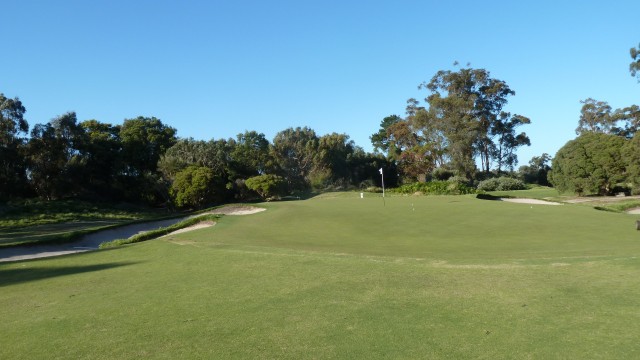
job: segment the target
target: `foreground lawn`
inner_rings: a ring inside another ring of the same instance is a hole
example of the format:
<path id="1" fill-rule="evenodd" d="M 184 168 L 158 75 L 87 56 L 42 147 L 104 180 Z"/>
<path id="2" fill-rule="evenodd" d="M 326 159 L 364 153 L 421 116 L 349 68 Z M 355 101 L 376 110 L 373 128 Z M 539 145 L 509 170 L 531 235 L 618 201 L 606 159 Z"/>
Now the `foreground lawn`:
<path id="1" fill-rule="evenodd" d="M 225 216 L 215 227 L 114 249 L 44 260 L 0 264 L 0 358 L 362 358 L 612 358 L 638 358 L 637 335 L 640 331 L 640 235 L 635 229 L 633 216 L 593 210 L 583 206 L 541 206 L 477 200 L 471 196 L 451 197 L 389 197 L 384 205 L 379 197 L 358 199 L 356 194 L 336 194 L 304 201 L 265 204 L 269 211 L 242 217 Z"/>

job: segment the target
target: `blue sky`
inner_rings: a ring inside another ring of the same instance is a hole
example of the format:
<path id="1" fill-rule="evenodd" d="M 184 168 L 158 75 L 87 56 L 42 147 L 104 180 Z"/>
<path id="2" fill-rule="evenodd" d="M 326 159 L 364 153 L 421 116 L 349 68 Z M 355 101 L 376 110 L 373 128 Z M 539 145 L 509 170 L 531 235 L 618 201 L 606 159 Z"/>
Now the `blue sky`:
<path id="1" fill-rule="evenodd" d="M 614 108 L 640 103 L 640 85 L 629 73 L 629 49 L 640 42 L 637 19 L 640 1 L 277 1 L 120 1 L 3 1 L 1 29 L 4 47 L 0 62 L 0 91 L 9 97 L 19 97 L 27 109 L 26 117 L 32 127 L 68 111 L 76 111 L 79 120 L 93 119 L 119 125 L 126 117 L 153 116 L 178 129 L 178 136 L 207 140 L 233 137 L 247 129 L 262 132 L 271 140 L 277 132 L 289 127 L 309 126 L 320 135 L 333 132 L 345 133 L 366 150 L 371 151 L 369 136 L 378 130 L 381 119 L 394 113 L 403 116 L 407 98 L 424 99 L 428 94 L 416 87 L 440 70 L 451 69 L 454 61 L 489 70 L 493 77 L 505 81 L 516 93 L 505 110 L 530 117 L 533 124 L 520 128 L 530 136 L 533 146 L 519 150 L 520 164 L 526 164 L 531 157 L 546 152 L 552 155 L 567 141 L 574 138 L 581 106 L 580 101 L 589 97 L 609 102 Z"/>

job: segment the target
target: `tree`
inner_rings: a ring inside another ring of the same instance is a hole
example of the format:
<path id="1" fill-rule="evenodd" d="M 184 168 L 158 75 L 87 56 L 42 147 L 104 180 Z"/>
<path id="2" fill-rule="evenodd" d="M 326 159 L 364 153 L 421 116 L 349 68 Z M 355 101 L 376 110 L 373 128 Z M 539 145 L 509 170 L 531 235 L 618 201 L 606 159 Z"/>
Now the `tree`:
<path id="1" fill-rule="evenodd" d="M 616 184 L 624 180 L 625 163 L 622 159 L 621 151 L 627 140 L 615 135 L 590 132 L 581 135 L 577 138 L 568 142 L 557 153 L 552 163 L 552 168 L 549 174 L 549 180 L 559 191 L 576 193 L 580 195 L 587 194 L 595 194 L 606 195 L 611 194 Z"/>
<path id="2" fill-rule="evenodd" d="M 264 134 L 253 131 L 247 131 L 237 135 L 231 154 L 231 158 L 234 177 L 244 179 L 265 173 L 271 161 L 269 150 L 269 143 Z"/>
<path id="3" fill-rule="evenodd" d="M 83 129 L 85 139 L 82 144 L 80 149 L 85 160 L 84 169 L 83 183 L 87 190 L 99 196 L 107 197 L 111 198 L 118 197 L 117 190 L 117 176 L 121 171 L 122 166 L 121 155 L 121 144 L 119 136 L 119 127 L 106 123 L 102 123 L 96 120 L 85 120 L 78 125 Z"/>
<path id="4" fill-rule="evenodd" d="M 391 115 L 386 117 L 382 120 L 380 124 L 380 128 L 378 132 L 370 136 L 371 142 L 375 151 L 379 151 L 386 152 L 388 158 L 394 158 L 399 155 L 399 151 L 394 147 L 394 144 L 388 133 L 388 129 L 392 126 L 404 120 L 400 116 L 396 115 Z M 415 100 L 414 98 L 409 100 Z"/>
<path id="5" fill-rule="evenodd" d="M 24 191 L 26 180 L 26 165 L 24 159 L 24 148 L 26 140 L 23 136 L 27 134 L 29 127 L 27 122 L 24 118 L 25 108 L 17 97 L 13 99 L 7 98 L 4 94 L 0 93 L 0 199 L 5 199 L 19 194 Z"/>
<path id="6" fill-rule="evenodd" d="M 171 186 L 170 193 L 174 200 L 175 204 L 179 207 L 191 207 L 200 208 L 214 200 L 216 194 L 212 185 L 214 181 L 215 176 L 213 172 L 210 168 L 201 166 L 190 166 L 176 174 L 175 180 Z"/>
<path id="7" fill-rule="evenodd" d="M 626 143 L 621 150 L 622 160 L 626 167 L 626 180 L 628 184 L 630 184 L 633 193 L 637 195 L 640 194 L 640 133 L 636 133 L 633 138 L 626 142 Z"/>
<path id="8" fill-rule="evenodd" d="M 345 134 L 333 133 L 321 136 L 318 140 L 318 149 L 314 161 L 311 177 L 316 179 L 311 181 L 318 187 L 324 188 L 331 185 L 345 186 L 350 180 L 350 174 L 348 162 L 348 158 L 354 152 L 355 146 L 354 142 L 349 140 L 349 136 Z"/>
<path id="9" fill-rule="evenodd" d="M 176 129 L 163 124 L 161 120 L 154 117 L 148 118 L 140 116 L 134 119 L 126 119 L 120 129 L 119 135 L 122 146 L 122 171 L 119 177 L 119 183 L 122 187 L 121 191 L 127 199 L 139 201 L 140 200 L 154 204 L 165 203 L 169 202 L 169 194 L 166 182 L 162 179 L 158 170 L 158 163 L 162 155 L 172 146 L 176 143 Z"/>
<path id="10" fill-rule="evenodd" d="M 615 123 L 611 130 L 612 133 L 621 136 L 623 136 L 629 139 L 632 138 L 637 131 L 640 130 L 640 107 L 637 105 L 632 105 L 627 107 L 619 109 L 616 109 L 612 115 Z"/>
<path id="11" fill-rule="evenodd" d="M 540 184 L 538 185 L 546 186 L 550 185 L 548 181 L 548 173 L 551 169 L 549 163 L 552 159 L 549 154 L 544 153 L 540 156 L 535 156 L 529 161 L 528 165 L 521 166 L 519 169 L 519 172 L 525 183 Z"/>
<path id="12" fill-rule="evenodd" d="M 512 115 L 506 112 L 502 112 L 499 117 L 492 124 L 490 134 L 497 137 L 497 144 L 493 147 L 492 156 L 497 164 L 497 170 L 499 174 L 503 166 L 509 168 L 512 172 L 517 163 L 517 157 L 514 151 L 519 147 L 525 145 L 530 146 L 530 140 L 527 135 L 523 132 L 519 134 L 515 134 L 515 129 L 521 125 L 530 124 L 530 119 L 520 115 Z"/>
<path id="13" fill-rule="evenodd" d="M 313 168 L 319 144 L 319 140 L 315 132 L 311 129 L 307 127 L 302 128 L 298 127 L 294 129 L 289 128 L 276 134 L 272 144 L 271 153 L 281 173 L 287 182 L 290 191 L 299 190 L 306 190 L 309 186 L 308 176 Z"/>
<path id="14" fill-rule="evenodd" d="M 268 174 L 265 174 L 250 178 L 245 181 L 245 185 L 251 190 L 255 191 L 262 198 L 266 200 L 278 196 L 282 194 L 285 183 L 284 179 L 280 176 Z"/>
<path id="15" fill-rule="evenodd" d="M 639 44 L 638 48 L 632 47 L 630 50 L 630 54 L 633 61 L 630 64 L 629 68 L 631 75 L 635 77 L 636 75 L 638 78 L 638 82 L 640 82 L 640 46 Z"/>
<path id="16" fill-rule="evenodd" d="M 432 127 L 442 134 L 447 140 L 447 152 L 453 166 L 459 174 L 473 179 L 476 167 L 474 159 L 476 154 L 480 155 L 481 163 L 484 171 L 489 171 L 494 145 L 491 138 L 491 129 L 498 118 L 507 102 L 508 96 L 516 94 L 504 81 L 491 78 L 489 72 L 484 69 L 461 68 L 457 71 L 440 71 L 433 77 L 429 83 L 422 83 L 419 87 L 428 89 L 431 93 L 426 100 L 429 105 L 429 119 L 433 123 Z"/>
<path id="17" fill-rule="evenodd" d="M 48 200 L 76 195 L 82 190 L 77 184 L 82 184 L 84 177 L 83 173 L 85 162 L 81 152 L 84 145 L 84 130 L 77 122 L 75 112 L 69 112 L 53 119 L 47 124 L 37 124 L 32 131 L 27 150 L 29 157 L 29 169 L 31 184 L 37 193 Z"/>
<path id="18" fill-rule="evenodd" d="M 142 176 L 146 171 L 155 172 L 160 158 L 167 150 L 176 143 L 176 129 L 163 124 L 160 120 L 154 117 L 149 118 L 140 116 L 133 119 L 125 119 L 120 129 L 119 136 L 122 143 L 123 160 L 125 165 L 125 175 L 134 176 Z"/>
<path id="19" fill-rule="evenodd" d="M 577 135 L 589 132 L 610 133 L 615 121 L 611 114 L 612 109 L 607 102 L 598 101 L 589 97 L 588 99 L 580 101 L 583 105 L 581 109 L 581 113 L 578 126 L 575 131 Z"/>

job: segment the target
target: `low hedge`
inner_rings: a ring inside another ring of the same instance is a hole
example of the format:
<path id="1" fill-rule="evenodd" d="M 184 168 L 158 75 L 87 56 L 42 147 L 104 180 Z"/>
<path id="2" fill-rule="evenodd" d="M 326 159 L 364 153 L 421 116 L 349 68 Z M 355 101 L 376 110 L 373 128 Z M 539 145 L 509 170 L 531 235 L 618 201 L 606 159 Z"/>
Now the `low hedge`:
<path id="1" fill-rule="evenodd" d="M 453 195 L 474 194 L 476 190 L 460 182 L 438 181 L 429 181 L 431 182 L 406 184 L 391 190 L 396 193 L 405 194 L 410 194 L 421 193 L 425 195 Z"/>

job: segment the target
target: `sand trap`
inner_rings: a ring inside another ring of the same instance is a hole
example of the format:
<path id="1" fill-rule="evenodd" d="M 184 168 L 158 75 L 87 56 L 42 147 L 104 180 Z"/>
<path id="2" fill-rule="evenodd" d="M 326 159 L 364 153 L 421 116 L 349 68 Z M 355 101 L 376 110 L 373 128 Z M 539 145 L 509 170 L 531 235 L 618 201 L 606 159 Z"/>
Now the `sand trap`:
<path id="1" fill-rule="evenodd" d="M 625 212 L 628 214 L 640 214 L 640 208 L 633 208 L 635 209 L 630 209 Z"/>
<path id="2" fill-rule="evenodd" d="M 546 201 L 537 199 L 519 198 L 502 198 L 499 200 L 503 201 L 515 203 L 531 204 L 542 205 L 562 205 L 561 203 Z"/>
<path id="3" fill-rule="evenodd" d="M 215 225 L 215 222 L 209 221 L 204 221 L 199 223 L 198 223 L 191 226 L 174 231 L 168 234 L 163 236 L 164 237 L 165 237 L 178 234 L 187 232 L 204 228 L 207 228 Z"/>
<path id="4" fill-rule="evenodd" d="M 264 208 L 249 206 L 245 206 L 231 205 L 220 208 L 214 210 L 206 213 L 207 214 L 213 214 L 236 215 L 246 215 L 258 213 L 267 210 Z"/>

